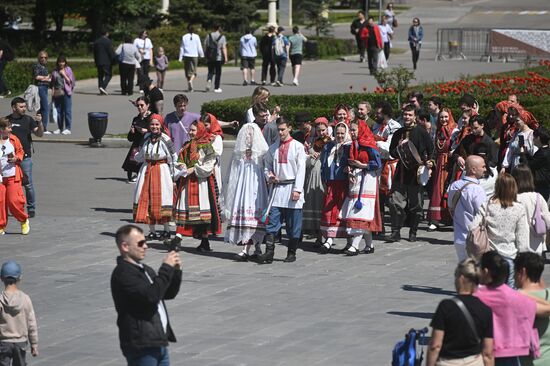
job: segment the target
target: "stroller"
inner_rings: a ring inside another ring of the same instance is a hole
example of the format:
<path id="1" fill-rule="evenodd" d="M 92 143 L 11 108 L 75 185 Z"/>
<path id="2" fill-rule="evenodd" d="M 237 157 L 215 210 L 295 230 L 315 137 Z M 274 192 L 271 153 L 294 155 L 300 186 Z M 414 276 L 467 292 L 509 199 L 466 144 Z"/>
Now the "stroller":
<path id="1" fill-rule="evenodd" d="M 427 327 L 418 330 L 410 329 L 403 340 L 399 341 L 395 346 L 392 352 L 392 366 L 421 366 L 424 355 L 424 351 L 422 347 L 427 341 L 426 335 L 428 331 Z M 417 349 L 417 343 L 420 347 L 420 353 Z"/>

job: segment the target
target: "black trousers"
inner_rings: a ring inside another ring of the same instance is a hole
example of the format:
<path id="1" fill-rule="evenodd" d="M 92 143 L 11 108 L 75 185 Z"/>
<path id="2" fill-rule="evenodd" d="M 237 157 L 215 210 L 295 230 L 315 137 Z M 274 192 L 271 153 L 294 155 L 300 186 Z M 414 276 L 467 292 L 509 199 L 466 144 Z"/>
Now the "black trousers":
<path id="1" fill-rule="evenodd" d="M 208 64 L 208 71 L 207 80 L 212 80 L 212 78 L 215 74 L 214 82 L 214 86 L 215 90 L 220 88 L 221 75 L 223 62 L 221 61 L 208 61 L 207 66 Z"/>
<path id="2" fill-rule="evenodd" d="M 98 78 L 98 88 L 102 88 L 106 89 L 112 77 L 112 66 L 110 65 L 99 65 L 97 66 Z"/>
<path id="3" fill-rule="evenodd" d="M 383 47 L 384 53 L 386 60 L 389 60 L 390 52 L 390 42 L 385 42 L 384 45 L 384 49 Z"/>
<path id="4" fill-rule="evenodd" d="M 393 191 L 390 197 L 389 204 L 391 219 L 391 223 L 392 231 L 399 231 L 403 225 L 404 222 L 407 215 L 406 208 L 411 216 L 410 231 L 416 233 L 418 225 L 422 218 L 423 194 L 423 186 L 416 184 L 407 185 L 405 184 L 400 184 L 393 188 L 392 186 Z"/>
<path id="5" fill-rule="evenodd" d="M 150 64 L 150 60 L 145 60 L 145 59 L 140 62 L 141 67 L 140 70 L 140 74 L 142 77 L 145 76 L 149 77 Z"/>
<path id="6" fill-rule="evenodd" d="M 368 49 L 367 47 L 367 52 L 368 64 L 369 70 L 371 74 L 377 71 L 378 56 L 379 50 L 378 48 L 373 47 L 369 47 Z"/>
<path id="7" fill-rule="evenodd" d="M 419 59 L 420 50 L 421 46 L 420 44 L 417 46 L 412 43 L 410 43 L 410 49 L 411 49 L 413 65 L 414 69 L 418 68 L 417 67 L 417 63 Z"/>
<path id="8" fill-rule="evenodd" d="M 134 79 L 135 65 L 131 64 L 121 63 L 119 65 L 120 77 L 121 87 L 121 91 L 122 95 L 133 95 L 133 85 Z"/>
<path id="9" fill-rule="evenodd" d="M 275 63 L 271 55 L 263 55 L 262 62 L 262 76 L 261 78 L 262 82 L 267 81 L 266 77 L 267 77 L 268 68 L 269 68 L 270 82 L 270 83 L 274 83 L 275 82 L 276 74 Z"/>
<path id="10" fill-rule="evenodd" d="M 363 61 L 365 57 L 365 47 L 364 40 L 359 37 L 356 37 L 356 42 L 358 50 L 360 56 L 360 60 Z"/>

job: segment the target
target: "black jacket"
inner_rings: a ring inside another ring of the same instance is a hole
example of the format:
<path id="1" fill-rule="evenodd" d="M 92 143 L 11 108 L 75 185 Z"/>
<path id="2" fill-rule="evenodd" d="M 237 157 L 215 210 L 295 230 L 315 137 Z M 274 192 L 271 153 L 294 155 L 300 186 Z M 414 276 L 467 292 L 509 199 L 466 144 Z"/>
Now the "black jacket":
<path id="1" fill-rule="evenodd" d="M 179 291 L 182 275 L 182 271 L 163 263 L 157 276 L 153 269 L 143 263 L 143 268 L 124 260 L 119 256 L 117 260 L 117 265 L 111 276 L 111 291 L 118 315 L 117 322 L 119 333 L 120 346 L 122 350 L 134 350 L 149 347 L 166 347 L 170 341 L 175 343 L 176 339 L 168 321 L 166 333 L 164 332 L 158 310 L 158 303 L 166 299 L 173 299 Z M 152 285 L 147 277 L 145 270 L 153 281 Z"/>
<path id="2" fill-rule="evenodd" d="M 533 173 L 535 186 L 537 189 L 544 188 L 548 188 L 550 185 L 550 149 L 547 147 L 541 148 L 531 157 L 527 156 L 528 163 Z"/>
<path id="3" fill-rule="evenodd" d="M 109 66 L 114 63 L 116 63 L 116 55 L 113 49 L 112 41 L 108 38 L 104 36 L 100 36 L 93 44 L 94 59 L 96 66 Z"/>
<path id="4" fill-rule="evenodd" d="M 390 154 L 395 160 L 400 158 L 396 148 L 405 137 L 408 132 L 408 138 L 415 146 L 423 162 L 430 160 L 433 155 L 433 143 L 430 136 L 423 126 L 415 126 L 407 132 L 407 128 L 403 127 L 396 131 L 392 137 L 390 145 Z M 393 181 L 396 187 L 402 184 L 407 185 L 419 185 L 417 181 L 417 168 L 407 170 L 400 160 L 399 160 L 396 169 Z"/>
<path id="5" fill-rule="evenodd" d="M 480 142 L 476 142 L 476 136 L 472 134 L 466 136 L 461 142 L 455 150 L 453 156 L 453 160 L 456 161 L 457 157 L 460 156 L 464 158 L 477 153 L 480 148 L 484 148 L 486 155 L 486 160 L 487 164 L 491 167 L 496 167 L 498 158 L 498 148 L 496 144 L 490 136 L 486 132 L 482 137 Z"/>

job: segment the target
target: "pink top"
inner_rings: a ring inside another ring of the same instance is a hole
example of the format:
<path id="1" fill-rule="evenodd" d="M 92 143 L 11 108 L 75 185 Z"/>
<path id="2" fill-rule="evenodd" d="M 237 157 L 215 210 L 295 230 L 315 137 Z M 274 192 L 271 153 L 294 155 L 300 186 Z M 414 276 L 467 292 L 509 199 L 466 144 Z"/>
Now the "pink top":
<path id="1" fill-rule="evenodd" d="M 504 284 L 494 288 L 481 285 L 474 295 L 478 297 L 481 301 L 491 308 L 493 315 L 494 351 L 495 357 L 504 357 L 525 356 L 529 355 L 531 342 L 532 341 L 535 355 L 540 355 L 540 351 L 538 334 L 534 326 L 534 322 L 536 314 L 536 305 L 535 301 L 512 289 L 508 285 Z"/>

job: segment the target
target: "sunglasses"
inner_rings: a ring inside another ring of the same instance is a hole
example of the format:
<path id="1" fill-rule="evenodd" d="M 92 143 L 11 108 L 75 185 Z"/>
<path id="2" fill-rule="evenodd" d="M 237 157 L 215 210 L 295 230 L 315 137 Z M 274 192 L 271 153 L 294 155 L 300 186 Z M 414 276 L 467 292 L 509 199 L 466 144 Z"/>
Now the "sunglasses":
<path id="1" fill-rule="evenodd" d="M 137 243 L 138 247 L 140 247 L 140 248 L 144 246 L 144 244 L 145 246 L 147 242 L 146 240 L 142 240 Z"/>
<path id="2" fill-rule="evenodd" d="M 147 105 L 145 104 L 137 104 L 137 107 L 144 107 Z"/>

